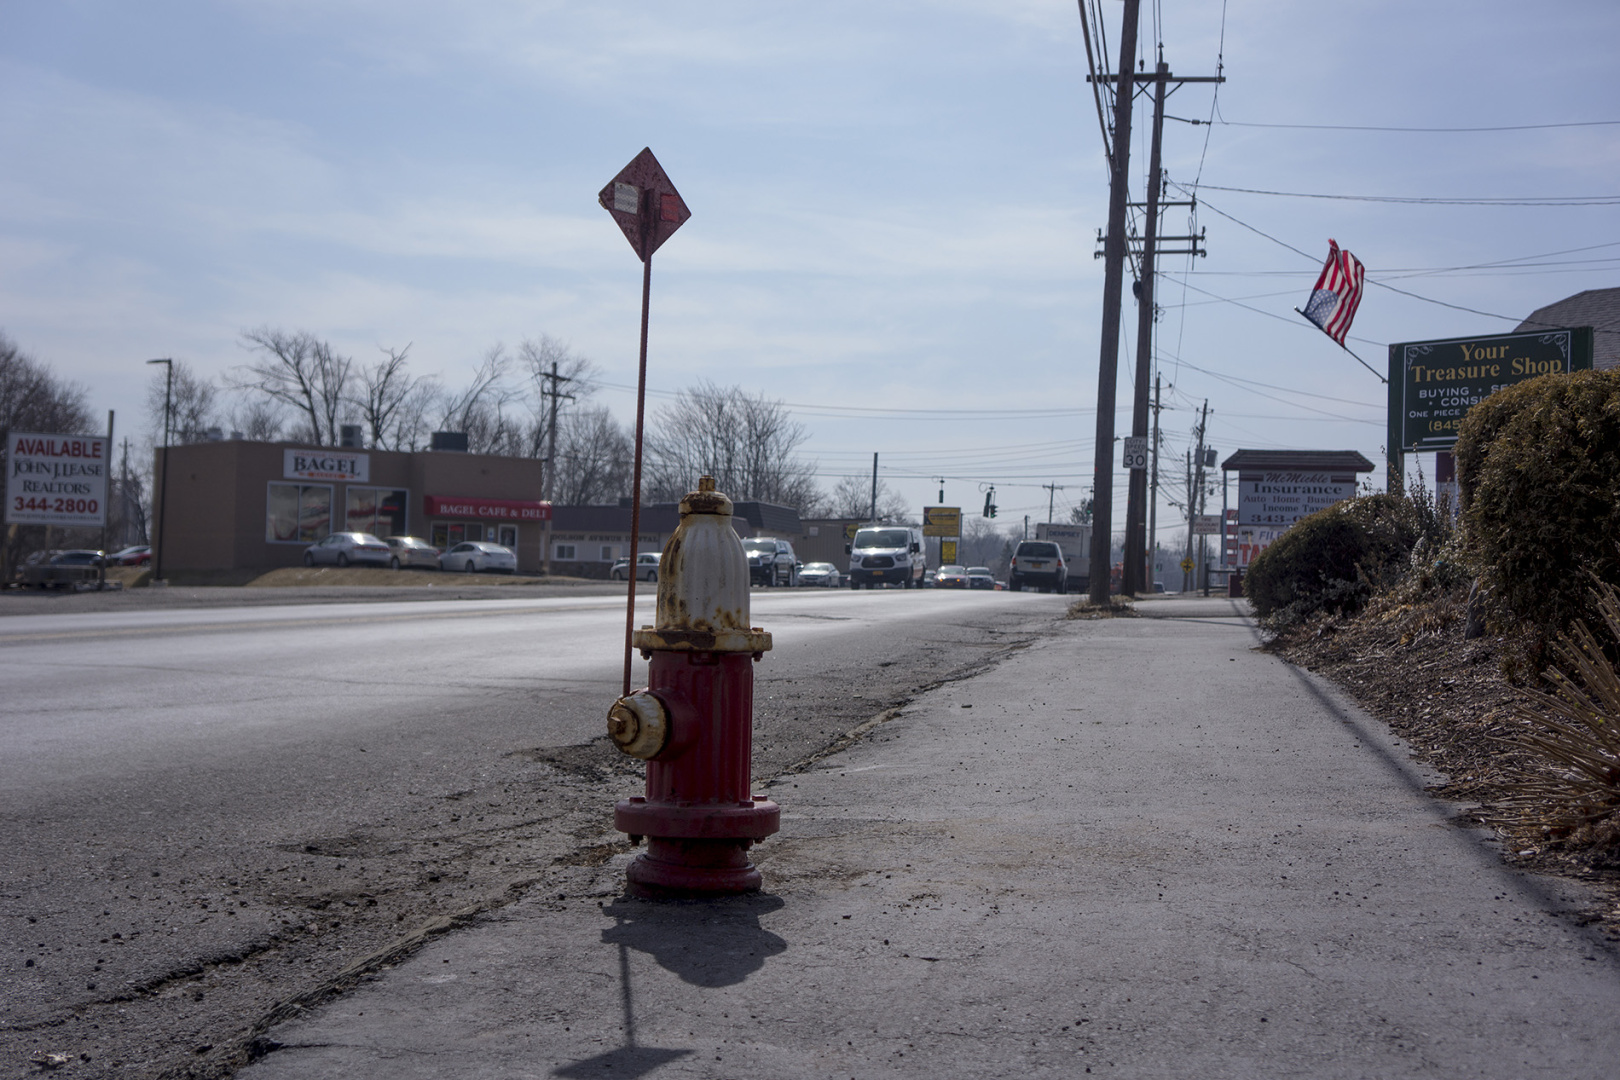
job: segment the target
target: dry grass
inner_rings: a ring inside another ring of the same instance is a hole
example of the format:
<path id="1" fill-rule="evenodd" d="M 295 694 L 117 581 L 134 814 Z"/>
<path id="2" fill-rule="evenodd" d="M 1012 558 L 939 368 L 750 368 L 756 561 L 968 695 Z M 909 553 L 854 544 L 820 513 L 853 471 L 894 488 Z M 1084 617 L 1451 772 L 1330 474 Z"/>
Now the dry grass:
<path id="1" fill-rule="evenodd" d="M 1096 604 L 1088 598 L 1077 600 L 1068 607 L 1066 614 L 1067 619 L 1099 619 L 1129 617 L 1136 617 L 1137 613 L 1133 604 L 1118 597 L 1111 597 L 1106 604 Z"/>
<path id="2" fill-rule="evenodd" d="M 1507 741 L 1526 752 L 1522 765 L 1499 806 L 1507 821 L 1539 829 L 1547 837 L 1620 852 L 1620 675 L 1609 652 L 1620 646 L 1620 593 L 1605 583 L 1593 593 L 1606 633 L 1600 636 L 1579 620 L 1552 645 L 1553 665 L 1545 673 L 1548 689 L 1525 691 L 1514 712 L 1520 727 Z"/>

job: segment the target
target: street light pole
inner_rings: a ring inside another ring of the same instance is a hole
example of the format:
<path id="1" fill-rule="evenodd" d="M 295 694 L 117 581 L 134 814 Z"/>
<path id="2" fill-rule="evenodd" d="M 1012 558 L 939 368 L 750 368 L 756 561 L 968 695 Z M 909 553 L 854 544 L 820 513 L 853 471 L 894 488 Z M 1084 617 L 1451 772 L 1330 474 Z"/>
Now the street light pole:
<path id="1" fill-rule="evenodd" d="M 158 510 L 158 522 L 156 551 L 153 558 L 153 583 L 163 581 L 164 534 L 166 527 L 166 505 L 169 450 L 172 391 L 172 358 L 148 360 L 147 364 L 164 364 L 166 369 L 164 420 L 163 459 L 160 476 L 160 498 Z"/>

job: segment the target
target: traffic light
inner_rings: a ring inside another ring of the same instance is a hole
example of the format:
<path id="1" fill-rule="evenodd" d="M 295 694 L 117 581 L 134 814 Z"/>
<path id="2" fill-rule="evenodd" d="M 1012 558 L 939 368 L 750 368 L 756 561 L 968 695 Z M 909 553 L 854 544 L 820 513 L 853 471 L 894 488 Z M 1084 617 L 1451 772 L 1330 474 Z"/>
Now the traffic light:
<path id="1" fill-rule="evenodd" d="M 994 496 L 994 488 L 992 487 L 986 493 L 984 506 L 982 516 L 986 518 L 995 518 L 997 514 L 997 508 L 993 502 Z"/>

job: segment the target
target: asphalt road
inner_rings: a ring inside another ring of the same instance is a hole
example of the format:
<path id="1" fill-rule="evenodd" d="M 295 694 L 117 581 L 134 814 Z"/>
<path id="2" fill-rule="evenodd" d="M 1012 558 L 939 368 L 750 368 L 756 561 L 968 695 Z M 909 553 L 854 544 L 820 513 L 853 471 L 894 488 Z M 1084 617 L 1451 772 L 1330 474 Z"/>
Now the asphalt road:
<path id="1" fill-rule="evenodd" d="M 613 798 L 639 789 L 639 771 L 601 739 L 605 709 L 620 689 L 623 597 L 594 589 L 512 599 L 331 603 L 222 606 L 216 590 L 203 607 L 136 606 L 98 595 L 95 612 L 54 609 L 0 620 L 0 845 L 0 909 L 9 975 L 0 992 L 0 1071 L 25 1076 L 35 1052 L 71 1053 L 75 1075 L 222 1075 L 280 1005 L 317 999 L 351 964 L 409 936 L 521 899 L 549 866 L 603 862 L 618 850 L 609 820 Z M 755 774 L 766 779 L 841 744 L 850 730 L 932 686 L 968 675 L 1050 630 L 1065 608 L 1063 598 L 1039 594 L 803 591 L 754 593 L 753 622 L 772 631 L 776 647 L 757 668 Z"/>

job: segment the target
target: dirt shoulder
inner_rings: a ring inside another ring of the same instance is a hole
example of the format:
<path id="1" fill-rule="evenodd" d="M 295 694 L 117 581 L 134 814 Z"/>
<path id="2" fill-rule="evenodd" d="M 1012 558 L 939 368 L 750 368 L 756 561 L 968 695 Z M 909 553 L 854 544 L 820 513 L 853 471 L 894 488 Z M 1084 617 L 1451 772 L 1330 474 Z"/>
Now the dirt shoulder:
<path id="1" fill-rule="evenodd" d="M 1446 775 L 1447 781 L 1429 788 L 1433 796 L 1459 803 L 1458 814 L 1470 824 L 1491 827 L 1501 839 L 1504 861 L 1525 870 L 1579 880 L 1596 888 L 1603 901 L 1582 915 L 1584 923 L 1598 923 L 1611 940 L 1620 941 L 1620 861 L 1542 834 L 1540 830 L 1502 824 L 1496 811 L 1526 756 L 1508 741 L 1523 728 L 1512 708 L 1522 697 L 1501 673 L 1504 640 L 1493 636 L 1465 642 L 1462 603 L 1444 599 L 1419 606 L 1376 602 L 1358 618 L 1323 617 L 1287 637 L 1273 640 L 1269 647 L 1289 661 L 1332 680 L 1369 713 L 1388 724 L 1392 731 L 1411 745 L 1415 758 Z"/>

